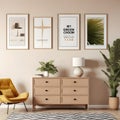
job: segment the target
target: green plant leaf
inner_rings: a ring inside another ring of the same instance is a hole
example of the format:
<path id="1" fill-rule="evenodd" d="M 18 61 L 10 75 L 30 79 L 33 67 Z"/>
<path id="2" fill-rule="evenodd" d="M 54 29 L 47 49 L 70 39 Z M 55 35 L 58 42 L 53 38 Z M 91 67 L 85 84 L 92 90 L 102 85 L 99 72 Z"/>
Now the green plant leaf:
<path id="1" fill-rule="evenodd" d="M 39 64 L 40 62 L 40 67 L 39 67 L 36 69 L 42 71 L 40 72 L 47 71 L 52 74 L 56 74 L 54 73 L 58 72 L 57 68 L 58 67 L 54 66 L 53 62 L 54 64 L 54 60 L 51 60 L 47 62 L 40 61 Z"/>
<path id="2" fill-rule="evenodd" d="M 110 78 L 110 76 L 106 71 L 102 70 L 102 73 L 103 71 L 105 75 L 109 78 Z"/>
<path id="3" fill-rule="evenodd" d="M 100 52 L 105 60 L 105 62 L 107 66 L 111 65 L 110 61 L 109 60 L 105 55 L 106 54 L 103 54 L 100 50 Z"/>
<path id="4" fill-rule="evenodd" d="M 120 83 L 120 39 L 115 39 L 117 40 L 113 41 L 113 45 L 110 46 L 108 43 L 108 49 L 109 55 L 108 57 L 100 51 L 100 52 L 102 55 L 105 61 L 106 67 L 106 71 L 102 70 L 107 77 L 108 77 L 108 81 L 105 83 L 110 87 L 111 91 L 111 96 L 116 97 L 118 92 L 117 88 L 119 87 Z"/>

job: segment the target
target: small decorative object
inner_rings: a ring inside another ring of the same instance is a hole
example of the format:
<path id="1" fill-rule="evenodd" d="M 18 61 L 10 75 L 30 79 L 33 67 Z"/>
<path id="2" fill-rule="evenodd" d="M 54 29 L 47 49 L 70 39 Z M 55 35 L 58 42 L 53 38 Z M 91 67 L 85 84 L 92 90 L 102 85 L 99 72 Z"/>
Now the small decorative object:
<path id="1" fill-rule="evenodd" d="M 85 49 L 106 49 L 107 47 L 107 14 L 85 14 Z"/>
<path id="2" fill-rule="evenodd" d="M 79 30 L 80 30 L 79 28 L 80 24 L 79 26 L 79 21 L 80 15 L 78 14 L 59 14 L 58 17 L 58 34 L 59 34 L 58 38 L 59 40 L 58 45 L 58 49 L 61 50 L 72 50 L 70 49 L 75 50 L 79 50 L 79 48 L 80 44 L 79 46 L 80 41 L 79 38 L 80 40 Z"/>
<path id="3" fill-rule="evenodd" d="M 7 14 L 7 49 L 28 49 L 28 14 Z"/>
<path id="4" fill-rule="evenodd" d="M 118 89 L 118 88 L 120 84 L 120 39 L 116 39 L 113 43 L 113 44 L 111 47 L 108 43 L 108 47 L 109 57 L 108 57 L 104 54 L 101 52 L 102 55 L 105 60 L 106 68 L 107 66 L 106 71 L 102 70 L 108 78 L 108 80 L 105 80 L 106 85 L 107 85 L 110 90 L 109 104 L 109 108 L 112 109 L 117 110 L 119 107 L 119 97 L 117 97 Z"/>
<path id="5" fill-rule="evenodd" d="M 43 74 L 34 74 L 40 77 L 43 77 Z"/>
<path id="6" fill-rule="evenodd" d="M 73 57 L 72 62 L 73 67 L 75 67 L 73 73 L 76 77 L 81 77 L 82 76 L 84 72 L 82 68 L 80 67 L 85 66 L 85 59 L 83 58 L 77 57 Z"/>
<path id="7" fill-rule="evenodd" d="M 39 71 L 44 72 L 44 76 L 47 77 L 49 76 L 49 73 L 54 74 L 59 71 L 57 70 L 56 66 L 54 66 L 53 62 L 55 61 L 51 60 L 47 62 L 42 62 L 44 61 L 40 62 L 38 63 L 40 63 L 40 67 L 37 68 L 37 70 L 41 70 Z"/>
<path id="8" fill-rule="evenodd" d="M 34 48 L 41 48 L 45 49 L 46 48 L 51 49 L 52 47 L 52 18 L 50 17 L 35 17 L 34 20 Z"/>

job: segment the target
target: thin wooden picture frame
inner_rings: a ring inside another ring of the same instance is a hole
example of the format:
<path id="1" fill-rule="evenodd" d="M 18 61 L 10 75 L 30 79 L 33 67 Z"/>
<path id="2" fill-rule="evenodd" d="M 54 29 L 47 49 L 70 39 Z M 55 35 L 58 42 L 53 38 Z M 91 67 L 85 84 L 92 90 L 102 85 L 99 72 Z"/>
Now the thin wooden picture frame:
<path id="1" fill-rule="evenodd" d="M 51 17 L 34 17 L 33 20 L 33 30 L 34 36 L 33 34 L 34 39 L 33 48 L 38 49 L 52 49 L 53 47 L 53 18 Z"/>
<path id="2" fill-rule="evenodd" d="M 88 13 L 90 14 L 86 14 L 84 15 L 85 23 L 85 41 L 84 45 L 85 49 L 91 50 L 96 49 L 94 50 L 99 49 L 107 49 L 108 39 L 107 41 L 108 37 L 108 15 L 104 13 L 98 13 L 100 14 L 94 13 Z"/>
<path id="3" fill-rule="evenodd" d="M 21 14 L 23 13 L 19 14 L 15 13 L 16 14 L 12 13 L 8 13 L 6 16 L 7 28 L 7 46 L 6 44 L 7 49 L 28 49 L 29 47 L 29 14 Z"/>
<path id="4" fill-rule="evenodd" d="M 78 13 L 64 13 L 62 14 L 58 14 L 58 50 L 80 50 L 80 14 Z"/>

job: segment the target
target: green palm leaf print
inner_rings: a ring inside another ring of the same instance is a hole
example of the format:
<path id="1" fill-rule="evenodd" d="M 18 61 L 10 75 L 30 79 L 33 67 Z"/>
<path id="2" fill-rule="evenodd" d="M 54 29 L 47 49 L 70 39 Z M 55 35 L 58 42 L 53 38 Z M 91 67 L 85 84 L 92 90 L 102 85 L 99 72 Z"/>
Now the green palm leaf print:
<path id="1" fill-rule="evenodd" d="M 98 18 L 94 19 L 90 18 L 92 19 L 88 19 L 87 23 L 88 21 L 87 28 L 87 33 L 88 31 L 87 38 L 88 38 L 87 43 L 89 45 L 103 45 L 104 43 L 104 27 L 103 20 L 101 19 L 96 19 Z"/>

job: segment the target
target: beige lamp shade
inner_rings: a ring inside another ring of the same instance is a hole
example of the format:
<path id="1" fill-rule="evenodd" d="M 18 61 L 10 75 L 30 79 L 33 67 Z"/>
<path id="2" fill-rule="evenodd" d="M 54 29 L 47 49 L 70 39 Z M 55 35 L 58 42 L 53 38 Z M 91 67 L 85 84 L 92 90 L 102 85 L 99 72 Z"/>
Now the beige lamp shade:
<path id="1" fill-rule="evenodd" d="M 82 58 L 78 57 L 73 57 L 72 62 L 73 67 L 78 67 L 85 66 L 85 60 L 82 56 Z"/>

